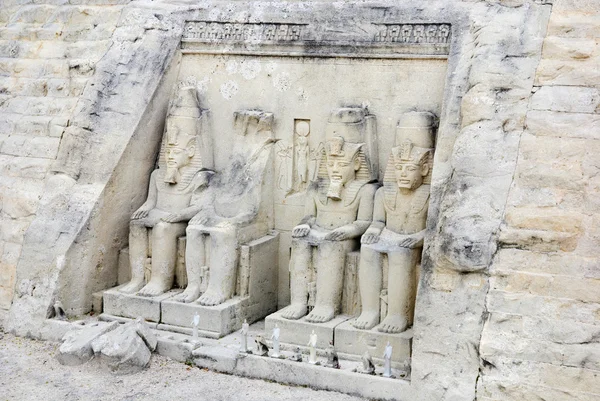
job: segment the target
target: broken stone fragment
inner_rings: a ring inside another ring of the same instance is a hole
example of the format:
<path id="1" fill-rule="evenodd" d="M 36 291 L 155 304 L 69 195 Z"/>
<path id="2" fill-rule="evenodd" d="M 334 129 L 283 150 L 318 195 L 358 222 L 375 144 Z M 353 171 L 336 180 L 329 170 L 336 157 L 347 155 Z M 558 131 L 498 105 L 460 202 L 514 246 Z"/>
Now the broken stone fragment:
<path id="1" fill-rule="evenodd" d="M 98 338 L 92 342 L 92 348 L 96 356 L 102 365 L 106 366 L 113 372 L 121 374 L 126 374 L 138 372 L 148 366 L 152 351 L 156 348 L 157 342 L 156 336 L 153 334 L 147 324 L 142 319 L 137 319 L 136 321 L 127 323 L 108 333 Z"/>
<path id="2" fill-rule="evenodd" d="M 93 357 L 94 353 L 92 349 L 91 343 L 102 335 L 115 329 L 119 326 L 119 322 L 112 322 L 108 323 L 102 322 L 98 322 L 86 327 L 73 329 L 66 333 L 63 338 L 63 343 L 60 347 L 57 356 L 58 361 L 64 365 L 79 365 L 88 361 Z"/>

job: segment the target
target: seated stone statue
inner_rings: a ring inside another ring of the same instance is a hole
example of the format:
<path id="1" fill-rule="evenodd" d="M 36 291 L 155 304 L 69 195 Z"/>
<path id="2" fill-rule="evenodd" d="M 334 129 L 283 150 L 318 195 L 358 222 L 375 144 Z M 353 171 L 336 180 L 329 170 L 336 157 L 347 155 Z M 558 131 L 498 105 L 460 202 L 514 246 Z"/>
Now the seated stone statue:
<path id="1" fill-rule="evenodd" d="M 393 148 L 389 158 L 384 178 L 384 186 L 376 192 L 373 221 L 361 240 L 362 244 L 359 271 L 359 285 L 363 311 L 353 324 L 358 329 L 370 329 L 380 322 L 380 296 L 383 280 L 382 254 L 388 254 L 388 298 L 387 315 L 378 327 L 379 332 L 398 333 L 404 331 L 409 325 L 416 286 L 416 268 L 420 259 L 425 231 L 430 191 L 430 185 L 423 180 L 430 175 L 433 147 L 433 116 L 429 113 L 408 113 L 400 120 L 396 140 L 398 146 Z"/>
<path id="2" fill-rule="evenodd" d="M 152 296 L 162 294 L 172 288 L 175 273 L 177 238 L 184 234 L 188 222 L 200 208 L 191 204 L 192 195 L 205 188 L 212 172 L 202 169 L 202 156 L 199 148 L 198 129 L 200 112 L 195 88 L 184 88 L 179 91 L 177 99 L 166 120 L 166 131 L 164 136 L 158 168 L 151 173 L 147 201 L 131 215 L 129 245 L 129 254 L 131 270 L 131 281 L 119 290 L 129 294 L 139 291 L 139 295 Z M 152 267 L 150 281 L 144 287 L 144 268 L 148 253 L 149 240 L 148 231 L 151 227 Z"/>
<path id="3" fill-rule="evenodd" d="M 282 317 L 289 319 L 298 319 L 306 315 L 308 305 L 309 271 L 312 267 L 316 272 L 316 305 L 306 319 L 311 322 L 320 323 L 330 321 L 338 311 L 341 300 L 346 254 L 358 247 L 358 239 L 366 230 L 372 219 L 373 199 L 377 186 L 369 183 L 371 176 L 364 149 L 366 144 L 358 142 L 362 139 L 361 130 L 356 127 L 363 124 L 365 117 L 363 109 L 338 109 L 330 117 L 324 158 L 321 162 L 318 182 L 312 184 L 307 193 L 304 218 L 292 231 L 292 252 L 290 265 L 291 275 L 291 305 L 282 310 Z"/>
<path id="4" fill-rule="evenodd" d="M 176 300 L 189 303 L 197 300 L 199 304 L 207 306 L 217 305 L 233 297 L 235 288 L 240 244 L 265 236 L 274 225 L 265 204 L 272 198 L 272 194 L 265 194 L 263 181 L 271 154 L 272 143 L 275 143 L 272 130 L 273 114 L 255 110 L 236 112 L 235 124 L 238 129 L 234 146 L 229 157 L 229 167 L 213 178 L 209 190 L 200 195 L 202 199 L 193 202 L 203 205 L 198 214 L 192 218 L 187 228 L 186 265 L 188 284 L 183 293 L 177 296 Z M 202 270 L 209 271 L 208 287 L 201 297 L 202 288 L 201 284 Z"/>

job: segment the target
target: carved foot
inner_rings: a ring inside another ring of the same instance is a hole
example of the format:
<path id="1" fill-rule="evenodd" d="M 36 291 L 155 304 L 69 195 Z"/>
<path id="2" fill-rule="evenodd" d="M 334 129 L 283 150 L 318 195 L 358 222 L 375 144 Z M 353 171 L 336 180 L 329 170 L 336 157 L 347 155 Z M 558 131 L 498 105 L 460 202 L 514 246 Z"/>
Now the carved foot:
<path id="1" fill-rule="evenodd" d="M 306 315 L 307 313 L 307 305 L 305 304 L 292 304 L 282 310 L 282 317 L 288 319 L 295 320 L 300 318 Z"/>
<path id="2" fill-rule="evenodd" d="M 200 294 L 200 290 L 199 285 L 195 284 L 188 284 L 188 285 L 184 291 L 184 292 L 180 294 L 173 298 L 176 301 L 185 303 L 189 303 L 193 302 L 199 298 Z"/>
<path id="3" fill-rule="evenodd" d="M 333 319 L 334 315 L 334 308 L 330 306 L 316 306 L 312 311 L 306 318 L 307 321 L 315 323 L 323 323 Z"/>
<path id="4" fill-rule="evenodd" d="M 392 315 L 388 315 L 378 327 L 377 330 L 381 332 L 390 333 L 400 333 L 406 330 L 408 326 L 408 322 L 406 318 L 400 315 L 396 314 Z"/>
<path id="5" fill-rule="evenodd" d="M 151 280 L 151 281 L 138 292 L 138 295 L 143 296 L 156 296 L 160 295 L 164 293 L 171 288 L 163 283 Z"/>
<path id="6" fill-rule="evenodd" d="M 207 306 L 214 306 L 223 303 L 227 298 L 226 296 L 216 291 L 207 290 L 198 300 L 197 302 L 202 305 Z"/>
<path id="7" fill-rule="evenodd" d="M 142 279 L 140 280 L 132 280 L 127 284 L 123 287 L 119 289 L 119 291 L 124 293 L 131 294 L 136 292 L 140 290 L 144 285 L 144 280 Z"/>
<path id="8" fill-rule="evenodd" d="M 361 314 L 352 324 L 355 328 L 359 329 L 368 330 L 374 327 L 379 321 L 379 313 L 376 311 L 363 311 Z"/>

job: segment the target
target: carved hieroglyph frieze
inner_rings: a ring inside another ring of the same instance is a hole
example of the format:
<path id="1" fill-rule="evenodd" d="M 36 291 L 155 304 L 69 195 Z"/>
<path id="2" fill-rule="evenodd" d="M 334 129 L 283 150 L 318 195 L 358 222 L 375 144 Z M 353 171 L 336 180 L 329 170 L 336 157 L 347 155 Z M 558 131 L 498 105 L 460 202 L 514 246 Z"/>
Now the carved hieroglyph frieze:
<path id="1" fill-rule="evenodd" d="M 414 44 L 446 44 L 450 42 L 451 26 L 448 24 L 375 24 L 381 27 L 380 31 L 374 36 L 374 41 L 379 42 L 384 42 Z"/>
<path id="2" fill-rule="evenodd" d="M 191 21 L 186 24 L 182 39 L 214 40 L 225 41 L 266 41 L 270 42 L 279 41 L 298 41 L 302 39 L 303 29 L 306 24 L 263 23 L 239 23 L 206 21 Z"/>

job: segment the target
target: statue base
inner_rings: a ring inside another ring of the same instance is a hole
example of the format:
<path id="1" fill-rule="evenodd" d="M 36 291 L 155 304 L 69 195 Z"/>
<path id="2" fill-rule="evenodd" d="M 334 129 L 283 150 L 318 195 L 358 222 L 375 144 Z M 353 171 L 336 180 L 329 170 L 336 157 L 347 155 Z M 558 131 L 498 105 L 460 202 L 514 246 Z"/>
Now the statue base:
<path id="1" fill-rule="evenodd" d="M 172 290 L 158 296 L 152 297 L 145 297 L 133 294 L 126 294 L 118 291 L 123 285 L 108 290 L 103 293 L 103 313 L 110 315 L 134 319 L 140 317 L 147 321 L 160 322 L 161 316 L 161 303 L 165 300 L 170 298 L 180 292 L 180 290 Z"/>
<path id="2" fill-rule="evenodd" d="M 162 310 L 161 327 L 169 331 L 184 332 L 187 334 L 191 334 L 193 318 L 196 313 L 199 315 L 199 322 L 198 329 L 202 332 L 209 332 L 213 334 L 206 337 L 220 338 L 227 334 L 240 329 L 244 319 L 248 319 L 249 322 L 253 322 L 261 317 L 247 315 L 252 313 L 249 309 L 249 297 L 235 297 L 215 306 L 205 306 L 194 303 L 184 303 L 171 300 L 165 300 L 162 304 Z"/>
<path id="3" fill-rule="evenodd" d="M 280 334 L 280 342 L 286 344 L 290 344 L 302 346 L 306 346 L 309 341 L 309 337 L 313 330 L 317 335 L 317 343 L 316 348 L 326 349 L 334 339 L 334 331 L 336 327 L 352 317 L 345 315 L 338 315 L 328 322 L 322 323 L 314 323 L 306 321 L 306 317 L 295 320 L 286 319 L 281 316 L 282 311 L 278 311 L 266 317 L 265 322 L 265 332 L 269 338 L 276 324 L 281 329 Z"/>
<path id="4" fill-rule="evenodd" d="M 352 326 L 352 322 L 356 319 L 352 319 L 344 322 L 335 328 L 335 350 L 339 353 L 351 355 L 362 356 L 367 350 L 373 358 L 382 359 L 388 341 L 393 348 L 392 361 L 408 366 L 410 365 L 411 352 L 413 332 L 412 328 L 400 333 L 393 334 L 380 332 L 375 328 L 368 330 L 360 330 Z"/>

